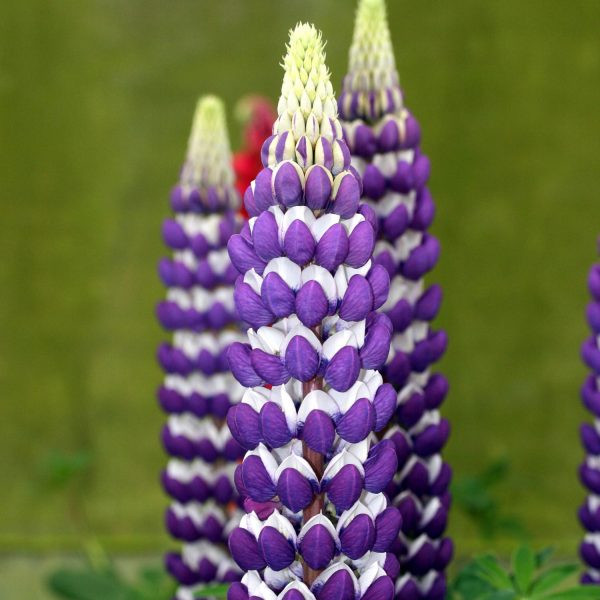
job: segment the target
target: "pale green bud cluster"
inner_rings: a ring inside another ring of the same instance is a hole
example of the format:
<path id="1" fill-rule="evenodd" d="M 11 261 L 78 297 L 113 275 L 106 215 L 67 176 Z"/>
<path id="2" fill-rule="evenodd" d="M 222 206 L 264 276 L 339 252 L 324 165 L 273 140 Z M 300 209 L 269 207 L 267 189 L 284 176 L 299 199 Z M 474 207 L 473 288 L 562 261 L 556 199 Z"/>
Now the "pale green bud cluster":
<path id="1" fill-rule="evenodd" d="M 181 175 L 181 184 L 185 186 L 206 188 L 213 187 L 222 189 L 233 185 L 234 181 L 231 156 L 224 104 L 218 97 L 208 95 L 201 98 L 197 104 L 185 162 Z"/>

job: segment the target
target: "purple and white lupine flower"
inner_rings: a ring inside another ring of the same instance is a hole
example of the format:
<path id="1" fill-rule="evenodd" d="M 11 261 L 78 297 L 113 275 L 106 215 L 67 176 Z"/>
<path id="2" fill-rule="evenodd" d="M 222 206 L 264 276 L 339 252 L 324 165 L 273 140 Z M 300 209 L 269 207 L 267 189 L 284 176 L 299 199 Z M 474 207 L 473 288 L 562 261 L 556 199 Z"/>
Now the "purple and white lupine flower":
<path id="1" fill-rule="evenodd" d="M 388 25 L 384 0 L 360 0 L 350 54 L 349 69 L 338 104 L 344 135 L 352 155 L 352 164 L 363 178 L 363 200 L 376 214 L 378 233 L 373 262 L 385 268 L 391 279 L 390 296 L 381 311 L 389 317 L 393 326 L 392 348 L 383 373 L 384 381 L 392 383 L 397 393 L 395 424 L 386 430 L 383 439 L 394 441 L 399 467 L 393 481 L 386 491 L 403 516 L 401 533 L 394 549 L 401 562 L 401 572 L 396 581 L 396 598 L 437 600 L 446 597 L 445 569 L 452 556 L 452 541 L 444 536 L 450 502 L 449 487 L 451 472 L 440 453 L 449 435 L 449 422 L 440 416 L 439 408 L 448 390 L 447 380 L 440 374 L 432 373 L 431 368 L 445 351 L 447 340 L 445 332 L 432 330 L 430 323 L 438 313 L 442 295 L 439 285 L 425 286 L 423 276 L 436 265 L 440 250 L 438 241 L 428 231 L 436 210 L 427 185 L 430 168 L 429 160 L 420 150 L 420 130 L 417 121 L 404 105 Z"/>
<path id="2" fill-rule="evenodd" d="M 163 445 L 172 458 L 162 475 L 163 487 L 173 500 L 164 517 L 170 535 L 184 543 L 181 551 L 166 555 L 166 568 L 180 584 L 176 600 L 191 600 L 200 584 L 240 580 L 241 573 L 229 555 L 226 543 L 228 536 L 243 514 L 234 484 L 235 465 L 245 452 L 231 436 L 225 420 L 229 407 L 240 400 L 243 390 L 229 370 L 226 354 L 231 344 L 246 338 L 238 329 L 233 297 L 233 286 L 237 272 L 230 262 L 226 247 L 232 235 L 240 230 L 241 220 L 235 215 L 240 200 L 235 190 L 224 111 L 221 101 L 213 97 L 204 97 L 198 103 L 186 158 L 178 184 L 172 192 L 171 201 L 174 216 L 164 221 L 162 234 L 173 255 L 160 261 L 159 274 L 168 291 L 166 299 L 159 304 L 157 311 L 161 324 L 173 333 L 172 340 L 158 347 L 158 360 L 166 374 L 158 393 L 159 402 L 169 417 L 162 434 Z"/>
<path id="3" fill-rule="evenodd" d="M 379 440 L 375 434 L 385 428 L 395 409 L 396 393 L 378 372 L 388 355 L 392 329 L 389 318 L 374 311 L 386 302 L 390 280 L 383 266 L 374 266 L 371 259 L 375 241 L 374 212 L 368 207 L 359 207 L 362 180 L 350 164 L 350 155 L 342 133 L 320 33 L 312 25 L 300 24 L 291 32 L 276 123 L 262 150 L 263 169 L 244 195 L 250 222 L 229 243 L 230 258 L 241 274 L 235 285 L 235 301 L 241 318 L 249 325 L 249 343 L 232 344 L 228 355 L 233 374 L 247 388 L 240 403 L 230 409 L 227 419 L 234 438 L 248 451 L 236 472 L 236 482 L 248 512 L 229 539 L 232 556 L 246 573 L 241 583 L 230 586 L 229 600 L 392 600 L 399 563 L 387 550 L 397 537 L 401 520 L 399 511 L 390 505 L 384 493 L 398 467 L 393 440 Z"/>
<path id="4" fill-rule="evenodd" d="M 581 393 L 584 405 L 594 416 L 594 423 L 584 423 L 581 428 L 581 438 L 586 454 L 585 462 L 580 467 L 580 479 L 589 492 L 584 504 L 579 508 L 579 520 L 587 532 L 580 546 L 580 553 L 586 569 L 581 579 L 583 583 L 600 585 L 600 348 L 600 263 L 596 263 L 589 271 L 588 280 L 588 287 L 591 298 L 586 311 L 586 318 L 592 334 L 582 345 L 582 358 L 591 371 L 582 388 Z"/>

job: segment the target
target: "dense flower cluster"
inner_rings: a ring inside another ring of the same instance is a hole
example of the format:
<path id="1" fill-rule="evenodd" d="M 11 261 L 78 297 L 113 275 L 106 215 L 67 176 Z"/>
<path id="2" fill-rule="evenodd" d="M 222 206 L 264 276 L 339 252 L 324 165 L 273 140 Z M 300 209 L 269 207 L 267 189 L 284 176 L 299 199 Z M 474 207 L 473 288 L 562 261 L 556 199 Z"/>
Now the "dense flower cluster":
<path id="1" fill-rule="evenodd" d="M 589 494 L 579 510 L 579 518 L 587 533 L 580 547 L 580 552 L 587 569 L 582 578 L 583 583 L 600 584 L 600 348 L 600 262 L 591 267 L 588 278 L 588 287 L 591 297 L 586 313 L 587 321 L 593 334 L 582 345 L 582 356 L 585 363 L 592 371 L 585 381 L 581 392 L 584 405 L 591 412 L 595 419 L 594 423 L 584 423 L 581 428 L 581 439 L 587 455 L 585 461 L 580 468 L 580 477 Z"/>
<path id="2" fill-rule="evenodd" d="M 396 582 L 397 599 L 444 599 L 446 591 L 444 570 L 452 556 L 452 542 L 444 537 L 450 500 L 448 489 L 451 475 L 450 468 L 439 455 L 449 435 L 449 425 L 438 410 L 449 388 L 444 376 L 431 372 L 431 367 L 444 353 L 447 341 L 445 332 L 432 330 L 430 324 L 439 310 L 442 294 L 438 285 L 426 287 L 422 277 L 436 265 L 440 250 L 438 240 L 427 231 L 434 217 L 435 207 L 427 185 L 430 168 L 429 160 L 420 149 L 420 130 L 417 122 L 404 106 L 388 27 L 384 0 L 361 0 L 358 9 L 348 72 L 338 104 L 345 137 L 352 155 L 352 164 L 363 177 L 363 201 L 376 213 L 378 234 L 373 263 L 385 268 L 391 279 L 391 294 L 382 309 L 393 325 L 392 350 L 383 373 L 385 381 L 393 384 L 397 394 L 394 425 L 385 431 L 384 439 L 394 442 L 399 466 L 392 483 L 385 489 L 403 516 L 401 533 L 393 549 L 401 563 L 401 573 Z"/>
<path id="3" fill-rule="evenodd" d="M 233 484 L 235 463 L 243 454 L 243 450 L 231 436 L 225 421 L 228 408 L 240 399 L 243 391 L 229 371 L 226 354 L 230 344 L 243 338 L 235 325 L 237 319 L 233 299 L 233 283 L 237 274 L 229 260 L 226 247 L 231 235 L 239 231 L 241 223 L 236 213 L 239 198 L 233 186 L 233 176 L 223 106 L 215 97 L 205 97 L 198 104 L 186 159 L 179 182 L 172 192 L 171 201 L 174 216 L 164 221 L 162 234 L 173 255 L 160 261 L 159 274 L 168 291 L 166 299 L 159 304 L 157 311 L 161 324 L 173 333 L 172 341 L 161 345 L 158 350 L 158 360 L 166 374 L 163 384 L 158 391 L 159 402 L 169 416 L 162 435 L 164 447 L 172 457 L 162 476 L 164 488 L 173 500 L 166 513 L 166 525 L 172 536 L 183 542 L 182 552 L 168 554 L 166 558 L 167 569 L 180 584 L 176 600 L 192 600 L 195 586 L 216 581 L 234 581 L 240 578 L 239 570 L 228 555 L 226 541 L 231 529 L 239 522 L 238 496 Z"/>
<path id="4" fill-rule="evenodd" d="M 234 437 L 247 451 L 235 474 L 248 511 L 230 537 L 231 554 L 246 573 L 241 583 L 231 585 L 229 600 L 358 600 L 392 600 L 399 563 L 388 550 L 397 537 L 401 520 L 399 511 L 390 505 L 384 492 L 398 468 L 393 440 L 379 440 L 376 434 L 384 430 L 396 406 L 396 393 L 377 371 L 388 357 L 392 328 L 387 316 L 375 312 L 387 299 L 390 280 L 384 267 L 373 265 L 371 257 L 375 241 L 373 210 L 359 207 L 362 181 L 352 166 L 342 134 L 320 34 L 311 25 L 299 25 L 292 31 L 284 66 L 285 72 L 273 135 L 264 142 L 262 157 L 264 167 L 243 198 L 251 220 L 229 243 L 230 258 L 241 274 L 235 285 L 235 301 L 241 317 L 249 326 L 249 343 L 233 343 L 229 352 L 231 370 L 246 388 L 242 401 L 228 412 L 228 422 Z"/>

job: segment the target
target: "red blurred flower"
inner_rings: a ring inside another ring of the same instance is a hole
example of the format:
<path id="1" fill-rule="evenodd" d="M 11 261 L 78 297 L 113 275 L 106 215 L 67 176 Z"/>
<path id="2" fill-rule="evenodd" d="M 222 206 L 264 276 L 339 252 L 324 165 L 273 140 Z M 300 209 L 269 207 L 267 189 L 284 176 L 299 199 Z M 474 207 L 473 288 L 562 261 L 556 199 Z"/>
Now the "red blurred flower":
<path id="1" fill-rule="evenodd" d="M 262 167 L 260 154 L 263 142 L 272 132 L 272 128 L 276 115 L 273 105 L 269 100 L 260 96 L 248 96 L 240 101 L 236 109 L 236 116 L 245 124 L 242 147 L 234 154 L 233 165 L 236 177 L 236 187 L 242 197 L 247 188 L 255 178 Z M 246 212 L 242 204 L 241 213 L 247 218 Z"/>

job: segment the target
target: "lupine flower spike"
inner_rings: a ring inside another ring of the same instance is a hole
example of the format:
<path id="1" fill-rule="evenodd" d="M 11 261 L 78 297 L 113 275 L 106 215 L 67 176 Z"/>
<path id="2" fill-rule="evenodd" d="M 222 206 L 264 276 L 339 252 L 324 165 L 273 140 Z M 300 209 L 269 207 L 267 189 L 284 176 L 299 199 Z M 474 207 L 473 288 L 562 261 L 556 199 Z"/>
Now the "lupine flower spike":
<path id="1" fill-rule="evenodd" d="M 592 414 L 595 420 L 593 424 L 587 422 L 581 426 L 581 438 L 586 454 L 585 462 L 580 466 L 580 479 L 589 492 L 585 502 L 579 510 L 579 518 L 587 533 L 580 547 L 580 553 L 587 569 L 581 579 L 583 583 L 600 585 L 600 349 L 600 263 L 596 263 L 591 269 L 588 276 L 588 287 L 591 298 L 586 311 L 587 321 L 592 333 L 582 347 L 582 358 L 591 371 L 582 388 L 581 393 L 584 405 Z"/>
<path id="2" fill-rule="evenodd" d="M 249 324 L 249 344 L 233 344 L 229 352 L 232 372 L 247 389 L 241 403 L 229 410 L 228 423 L 235 438 L 248 450 L 236 473 L 236 482 L 248 512 L 229 539 L 232 556 L 246 573 L 241 583 L 231 585 L 228 600 L 392 600 L 399 564 L 388 549 L 399 533 L 400 515 L 383 494 L 398 466 L 392 440 L 379 441 L 375 434 L 385 428 L 395 408 L 396 395 L 392 387 L 383 383 L 379 371 L 389 352 L 391 325 L 387 316 L 373 312 L 386 301 L 390 281 L 384 267 L 372 265 L 371 257 L 375 241 L 372 209 L 359 207 L 361 180 L 350 164 L 350 155 L 342 135 L 321 36 L 312 25 L 300 24 L 292 32 L 283 65 L 285 72 L 273 134 L 264 144 L 262 154 L 263 169 L 244 195 L 250 221 L 229 243 L 230 258 L 241 274 L 236 283 L 235 298 L 240 317 Z"/>
<path id="3" fill-rule="evenodd" d="M 229 371 L 225 353 L 232 342 L 245 338 L 237 328 L 233 297 L 233 286 L 237 273 L 229 261 L 226 246 L 232 234 L 239 231 L 241 223 L 237 213 L 239 197 L 235 190 L 223 105 L 215 97 L 203 97 L 198 104 L 186 158 L 178 184 L 171 193 L 171 205 L 175 216 L 164 221 L 162 232 L 165 243 L 172 251 L 172 257 L 161 259 L 158 272 L 167 290 L 167 298 L 159 304 L 157 311 L 161 324 L 173 334 L 172 341 L 159 346 L 158 359 L 166 375 L 158 394 L 160 405 L 170 415 L 163 431 L 163 445 L 172 457 L 162 477 L 164 488 L 173 500 L 166 514 L 166 525 L 172 536 L 183 542 L 182 552 L 166 555 L 166 568 L 180 584 L 176 600 L 191 600 L 197 584 L 239 580 L 239 570 L 228 554 L 226 542 L 229 533 L 239 520 L 238 498 L 233 483 L 235 463 L 243 454 L 243 449 L 232 439 L 224 419 L 231 404 L 240 400 L 243 391 Z"/>
<path id="4" fill-rule="evenodd" d="M 392 483 L 386 490 L 403 516 L 401 535 L 393 549 L 401 561 L 401 573 L 396 582 L 396 598 L 437 600 L 445 597 L 446 585 L 444 571 L 452 555 L 452 543 L 444 534 L 450 502 L 448 490 L 451 473 L 439 454 L 449 435 L 449 425 L 438 410 L 448 390 L 447 380 L 441 375 L 432 373 L 430 368 L 445 352 L 447 340 L 444 331 L 432 331 L 430 324 L 438 312 L 442 294 L 439 286 L 424 287 L 423 276 L 436 265 L 440 249 L 438 241 L 427 231 L 434 217 L 434 204 L 427 186 L 430 167 L 429 160 L 420 149 L 420 130 L 417 121 L 404 106 L 390 36 L 384 0 L 360 0 L 358 9 L 348 71 L 338 105 L 345 138 L 352 155 L 352 164 L 363 177 L 363 201 L 377 214 L 378 238 L 374 253 L 374 263 L 385 268 L 391 279 L 390 295 L 382 310 L 390 319 L 393 326 L 392 350 L 383 373 L 385 382 L 392 383 L 397 393 L 396 423 L 385 432 L 384 439 L 394 441 L 399 466 Z"/>

